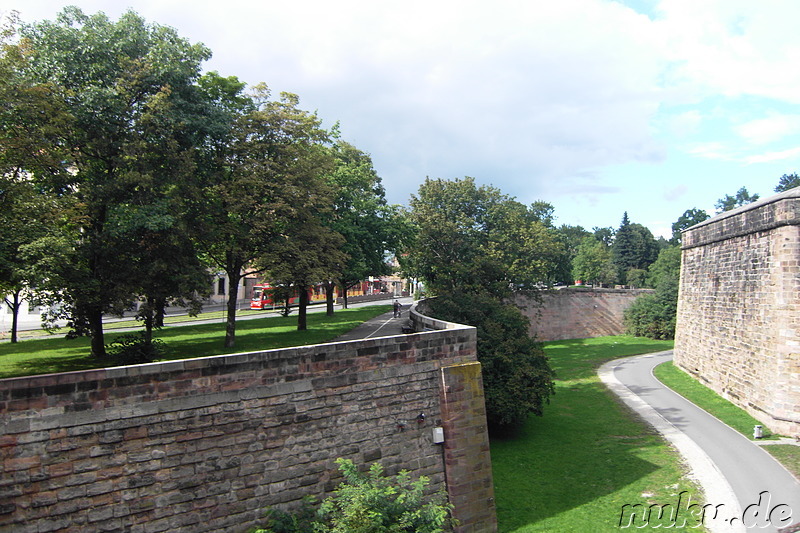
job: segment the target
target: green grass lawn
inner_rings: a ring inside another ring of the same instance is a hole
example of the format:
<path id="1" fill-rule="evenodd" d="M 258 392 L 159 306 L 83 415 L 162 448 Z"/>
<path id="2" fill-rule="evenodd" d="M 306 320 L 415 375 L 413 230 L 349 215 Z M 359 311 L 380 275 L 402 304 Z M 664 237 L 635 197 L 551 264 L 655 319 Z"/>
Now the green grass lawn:
<path id="1" fill-rule="evenodd" d="M 719 395 L 678 368 L 671 361 L 657 366 L 654 370 L 654 374 L 661 382 L 722 421 L 751 440 L 755 440 L 753 436 L 754 425 L 764 425 L 745 411 Z M 763 447 L 798 478 L 800 478 L 800 446 L 770 444 Z M 765 426 L 763 426 L 763 439 L 778 438 Z"/>
<path id="2" fill-rule="evenodd" d="M 672 349 L 672 342 L 624 336 L 551 342 L 545 344 L 545 349 L 557 374 L 555 395 L 542 417 L 532 417 L 513 438 L 492 438 L 491 446 L 499 528 L 501 532 L 590 532 L 618 531 L 623 504 L 676 504 L 680 492 L 687 491 L 693 502 L 698 501 L 699 489 L 683 477 L 684 471 L 678 455 L 659 435 L 624 406 L 600 382 L 596 370 L 603 362 L 625 356 Z M 668 526 L 651 519 L 650 526 Z"/>
<path id="3" fill-rule="evenodd" d="M 163 360 L 172 360 L 313 344 L 328 342 L 373 317 L 391 310 L 391 305 L 377 305 L 337 311 L 331 318 L 324 313 L 308 313 L 308 331 L 296 331 L 297 316 L 274 316 L 237 322 L 235 349 L 224 349 L 225 324 L 220 322 L 176 327 L 166 327 L 155 334 L 167 344 L 167 353 Z M 0 344 L 0 378 L 98 368 L 115 365 L 109 361 L 102 361 L 89 356 L 89 338 L 67 339 L 61 338 L 26 340 L 15 344 L 7 343 Z M 122 333 L 108 333 L 106 337 L 107 344 Z"/>

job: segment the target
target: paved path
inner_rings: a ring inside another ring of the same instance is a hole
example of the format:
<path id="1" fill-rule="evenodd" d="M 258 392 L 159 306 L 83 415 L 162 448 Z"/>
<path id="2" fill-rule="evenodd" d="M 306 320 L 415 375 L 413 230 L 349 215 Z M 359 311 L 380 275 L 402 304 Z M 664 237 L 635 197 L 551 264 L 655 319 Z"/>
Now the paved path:
<path id="1" fill-rule="evenodd" d="M 694 476 L 703 487 L 707 502 L 717 508 L 716 519 L 712 508 L 707 509 L 704 522 L 710 531 L 738 532 L 749 531 L 774 532 L 800 522 L 800 482 L 761 447 L 660 383 L 652 374 L 653 367 L 672 358 L 672 351 L 610 361 L 600 368 L 600 377 L 621 399 L 639 413 L 674 445 L 686 460 Z"/>
<path id="2" fill-rule="evenodd" d="M 345 334 L 337 338 L 332 342 L 361 339 L 365 338 L 398 335 L 402 334 L 402 328 L 405 327 L 409 320 L 409 309 L 414 300 L 410 297 L 397 299 L 402 304 L 401 312 L 401 316 L 397 318 L 393 317 L 393 312 L 389 312 L 378 316 L 364 323 Z"/>

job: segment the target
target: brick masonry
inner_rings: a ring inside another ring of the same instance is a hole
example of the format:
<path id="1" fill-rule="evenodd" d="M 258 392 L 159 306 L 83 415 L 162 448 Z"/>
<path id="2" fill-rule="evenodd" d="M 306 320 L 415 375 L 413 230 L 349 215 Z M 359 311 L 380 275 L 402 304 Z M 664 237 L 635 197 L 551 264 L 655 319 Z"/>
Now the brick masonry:
<path id="1" fill-rule="evenodd" d="M 684 232 L 674 361 L 678 366 L 696 377 L 715 391 L 742 407 L 773 430 L 785 434 L 800 436 L 800 191 L 795 189 L 717 216 Z"/>
<path id="2" fill-rule="evenodd" d="M 0 380 L 0 531 L 18 533 L 56 531 L 199 532 L 243 532 L 257 525 L 269 507 L 291 508 L 307 493 L 323 497 L 341 481 L 334 460 L 344 456 L 363 466 L 379 460 L 390 475 L 406 468 L 414 477 L 429 476 L 433 490 L 447 487 L 463 532 L 496 532 L 488 438 L 474 328 L 452 325 L 448 329 L 398 336 L 108 369 Z M 433 444 L 433 427 L 444 427 L 445 444 Z"/>
<path id="3" fill-rule="evenodd" d="M 514 302 L 530 320 L 530 334 L 541 341 L 589 338 L 603 336 L 624 334 L 623 313 L 639 295 L 654 292 L 648 289 L 563 288 L 565 289 L 542 291 L 534 295 L 522 293 L 516 294 Z"/>

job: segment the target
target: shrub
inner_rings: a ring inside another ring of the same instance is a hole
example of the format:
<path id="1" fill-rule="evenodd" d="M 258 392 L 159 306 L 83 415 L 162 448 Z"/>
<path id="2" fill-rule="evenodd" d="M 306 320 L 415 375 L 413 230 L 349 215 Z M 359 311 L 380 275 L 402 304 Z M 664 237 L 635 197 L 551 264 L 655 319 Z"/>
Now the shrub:
<path id="1" fill-rule="evenodd" d="M 148 340 L 143 332 L 135 333 L 120 335 L 112 342 L 106 345 L 106 351 L 108 356 L 122 364 L 139 364 L 151 362 L 161 357 L 165 350 L 166 346 L 164 342 L 158 339 Z"/>
<path id="2" fill-rule="evenodd" d="M 430 300 L 430 314 L 437 318 L 457 323 L 475 326 L 477 330 L 477 346 L 478 358 L 481 364 L 488 423 L 493 432 L 499 430 L 505 431 L 521 425 L 531 414 L 542 416 L 544 405 L 554 393 L 553 373 L 541 344 L 529 336 L 529 321 L 516 306 L 486 295 L 453 293 Z"/>
<path id="3" fill-rule="evenodd" d="M 649 294 L 638 297 L 624 313 L 624 323 L 628 333 L 635 336 L 642 336 L 654 339 L 673 339 L 675 334 L 677 307 L 677 282 L 667 282 L 658 285 L 655 294 Z"/>
<path id="4" fill-rule="evenodd" d="M 313 512 L 313 500 L 306 499 L 302 507 L 294 513 L 272 511 L 268 512 L 268 523 L 266 529 L 259 529 L 255 533 L 441 533 L 452 529 L 455 523 L 451 516 L 452 507 L 442 492 L 429 497 L 425 497 L 425 489 L 430 481 L 424 476 L 413 482 L 407 471 L 402 471 L 393 478 L 385 477 L 382 466 L 377 463 L 373 464 L 366 475 L 361 473 L 351 460 L 339 458 L 337 462 L 344 479 L 332 496 L 324 500 L 317 511 Z"/>

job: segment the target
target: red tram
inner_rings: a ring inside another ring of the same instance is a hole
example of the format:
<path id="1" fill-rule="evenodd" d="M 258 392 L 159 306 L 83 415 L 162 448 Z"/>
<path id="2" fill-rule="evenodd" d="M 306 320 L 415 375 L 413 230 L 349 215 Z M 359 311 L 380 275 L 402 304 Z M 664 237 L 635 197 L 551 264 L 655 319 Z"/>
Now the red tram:
<path id="1" fill-rule="evenodd" d="M 257 310 L 269 309 L 285 305 L 285 299 L 281 296 L 276 297 L 276 293 L 287 289 L 279 285 L 274 287 L 268 283 L 264 283 L 253 286 L 253 292 L 250 304 L 250 309 Z M 325 286 L 320 283 L 312 286 L 307 289 L 310 303 L 320 302 L 326 300 Z M 297 305 L 299 299 L 296 287 L 290 287 L 291 293 L 289 300 L 289 305 Z M 338 295 L 335 289 L 334 296 L 334 300 Z"/>

